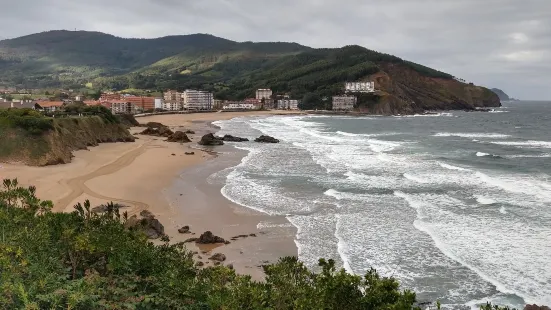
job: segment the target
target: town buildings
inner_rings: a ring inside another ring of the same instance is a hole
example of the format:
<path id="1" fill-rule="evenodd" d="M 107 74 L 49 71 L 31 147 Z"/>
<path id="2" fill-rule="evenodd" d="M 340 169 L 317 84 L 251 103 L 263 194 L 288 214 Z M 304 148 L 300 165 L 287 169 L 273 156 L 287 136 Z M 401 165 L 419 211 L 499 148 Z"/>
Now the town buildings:
<path id="1" fill-rule="evenodd" d="M 346 93 L 352 93 L 356 92 L 363 93 L 370 93 L 375 91 L 375 83 L 372 81 L 368 82 L 346 82 L 345 85 L 345 89 Z"/>
<path id="2" fill-rule="evenodd" d="M 41 108 L 44 112 L 55 112 L 61 110 L 64 105 L 64 102 L 62 101 L 38 101 L 40 102 L 36 102 Z"/>
<path id="3" fill-rule="evenodd" d="M 228 101 L 230 102 L 226 102 L 223 107 L 223 110 L 252 110 L 256 109 L 256 106 L 254 104 L 242 102 L 236 102 Z"/>
<path id="4" fill-rule="evenodd" d="M 277 109 L 282 110 L 298 110 L 298 100 L 286 99 L 279 99 L 277 103 Z"/>
<path id="5" fill-rule="evenodd" d="M 154 97 L 134 96 L 124 96 L 118 100 L 122 100 L 130 103 L 143 111 L 147 111 L 154 110 L 155 108 L 155 99 Z"/>
<path id="6" fill-rule="evenodd" d="M 355 105 L 358 99 L 354 96 L 333 96 L 332 102 L 334 111 L 349 111 L 353 110 Z"/>
<path id="7" fill-rule="evenodd" d="M 174 101 L 181 102 L 183 99 L 183 95 L 182 93 L 175 90 L 167 90 L 163 95 L 165 101 Z"/>
<path id="8" fill-rule="evenodd" d="M 158 108 L 159 110 L 164 108 L 164 102 L 165 102 L 163 98 L 155 98 L 154 101 L 154 107 L 157 111 Z"/>
<path id="9" fill-rule="evenodd" d="M 126 100 L 113 100 L 108 102 L 104 105 L 109 108 L 110 108 L 113 114 L 131 114 L 136 113 L 139 108 L 134 105 L 128 101 Z"/>
<path id="10" fill-rule="evenodd" d="M 171 100 L 169 101 L 163 101 L 163 105 L 162 108 L 163 110 L 172 111 L 177 111 L 182 110 L 183 106 L 181 101 L 175 101 Z"/>
<path id="11" fill-rule="evenodd" d="M 190 90 L 186 90 L 183 94 L 183 106 L 185 110 L 195 111 L 206 110 L 212 110 L 214 103 L 213 93 L 208 92 L 204 91 Z"/>
<path id="12" fill-rule="evenodd" d="M 258 89 L 256 92 L 256 99 L 260 100 L 264 99 L 266 100 L 271 99 L 272 95 L 272 90 L 270 89 Z"/>
<path id="13" fill-rule="evenodd" d="M 114 100 L 121 100 L 121 96 L 120 94 L 112 93 L 102 93 L 99 100 L 103 102 Z"/>

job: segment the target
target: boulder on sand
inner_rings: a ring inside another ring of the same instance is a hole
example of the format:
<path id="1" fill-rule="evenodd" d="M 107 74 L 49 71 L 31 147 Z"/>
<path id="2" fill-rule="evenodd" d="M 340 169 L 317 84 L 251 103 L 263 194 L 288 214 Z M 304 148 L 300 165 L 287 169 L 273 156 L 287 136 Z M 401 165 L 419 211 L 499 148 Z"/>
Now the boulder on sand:
<path id="1" fill-rule="evenodd" d="M 215 136 L 211 133 L 204 135 L 198 143 L 200 145 L 206 146 L 223 145 L 224 143 L 221 139 Z"/>
<path id="2" fill-rule="evenodd" d="M 210 231 L 207 231 L 201 235 L 197 240 L 196 243 L 203 244 L 211 244 L 224 243 L 226 242 L 223 238 L 216 236 Z"/>
<path id="3" fill-rule="evenodd" d="M 127 220 L 124 225 L 128 228 L 133 227 L 143 229 L 144 232 L 149 239 L 157 239 L 165 235 L 164 227 L 155 217 L 152 213 L 144 209 L 139 215 L 143 218 L 138 218 L 135 214 Z"/>
<path id="4" fill-rule="evenodd" d="M 191 142 L 191 141 L 185 133 L 181 131 L 176 131 L 176 132 L 169 137 L 168 137 L 167 141 L 170 142 L 179 142 L 186 143 Z"/>
<path id="5" fill-rule="evenodd" d="M 223 141 L 234 142 L 246 142 L 250 140 L 248 139 L 230 135 L 225 135 L 222 139 Z"/>
<path id="6" fill-rule="evenodd" d="M 551 310 L 551 308 L 550 308 L 546 306 L 541 306 L 541 307 L 534 304 L 535 305 L 526 305 L 524 309 L 525 310 Z"/>
<path id="7" fill-rule="evenodd" d="M 213 255 L 208 259 L 211 260 L 219 262 L 222 262 L 226 260 L 226 256 L 224 254 L 220 253 L 217 253 Z"/>
<path id="8" fill-rule="evenodd" d="M 277 143 L 281 142 L 279 140 L 274 138 L 270 136 L 265 135 L 261 135 L 260 137 L 255 139 L 255 142 L 266 143 Z"/>
<path id="9" fill-rule="evenodd" d="M 147 128 L 143 131 L 140 133 L 143 135 L 159 136 L 168 137 L 172 136 L 174 133 L 166 126 L 162 124 L 153 122 L 147 123 Z"/>
<path id="10" fill-rule="evenodd" d="M 184 234 L 190 233 L 190 227 L 186 225 L 179 229 L 178 230 L 179 233 Z"/>

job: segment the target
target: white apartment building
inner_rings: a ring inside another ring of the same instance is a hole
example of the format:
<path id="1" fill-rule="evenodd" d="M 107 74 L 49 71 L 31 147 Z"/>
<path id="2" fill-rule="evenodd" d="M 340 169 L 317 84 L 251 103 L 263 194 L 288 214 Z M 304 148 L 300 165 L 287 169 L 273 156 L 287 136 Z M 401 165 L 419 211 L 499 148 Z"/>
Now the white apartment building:
<path id="1" fill-rule="evenodd" d="M 256 99 L 260 100 L 263 99 L 271 99 L 272 94 L 272 90 L 270 89 L 258 89 L 256 92 Z"/>
<path id="2" fill-rule="evenodd" d="M 280 99 L 282 100 L 278 100 L 277 105 L 277 109 L 282 110 L 298 110 L 298 100 L 284 99 Z"/>
<path id="3" fill-rule="evenodd" d="M 333 110 L 336 111 L 352 111 L 358 99 L 354 96 L 333 96 L 332 102 L 333 104 Z"/>
<path id="4" fill-rule="evenodd" d="M 213 110 L 214 100 L 213 93 L 208 92 L 204 91 L 190 90 L 186 90 L 183 94 L 183 105 L 184 109 L 189 110 Z"/>
<path id="5" fill-rule="evenodd" d="M 375 90 L 375 85 L 373 81 L 369 82 L 346 82 L 345 85 L 345 90 L 347 93 L 354 92 L 368 93 L 376 91 Z"/>
<path id="6" fill-rule="evenodd" d="M 163 98 L 155 98 L 154 101 L 154 108 L 157 109 L 164 109 L 164 105 L 165 103 Z"/>
<path id="7" fill-rule="evenodd" d="M 251 110 L 256 109 L 255 105 L 250 103 L 237 103 L 233 102 L 235 103 L 228 103 L 223 106 L 223 109 L 226 110 Z"/>
<path id="8" fill-rule="evenodd" d="M 177 111 L 182 110 L 183 107 L 182 102 L 178 101 L 164 101 L 162 109 L 169 111 Z"/>

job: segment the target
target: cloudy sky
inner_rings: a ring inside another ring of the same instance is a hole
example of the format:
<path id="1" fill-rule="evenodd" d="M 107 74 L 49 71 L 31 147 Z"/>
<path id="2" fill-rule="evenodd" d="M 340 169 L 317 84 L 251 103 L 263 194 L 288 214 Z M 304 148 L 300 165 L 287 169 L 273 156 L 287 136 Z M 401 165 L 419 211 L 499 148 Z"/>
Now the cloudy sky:
<path id="1" fill-rule="evenodd" d="M 124 37 L 140 37 L 147 38 L 178 34 L 207 33 L 238 41 L 292 41 L 314 47 L 336 47 L 353 44 L 396 55 L 452 74 L 481 85 L 504 89 L 510 96 L 526 99 L 551 99 L 551 0 L 270 0 L 26 0 L 0 0 L 2 11 L 0 22 L 0 38 L 11 38 L 42 31 L 58 29 L 71 29 L 101 31 Z"/>

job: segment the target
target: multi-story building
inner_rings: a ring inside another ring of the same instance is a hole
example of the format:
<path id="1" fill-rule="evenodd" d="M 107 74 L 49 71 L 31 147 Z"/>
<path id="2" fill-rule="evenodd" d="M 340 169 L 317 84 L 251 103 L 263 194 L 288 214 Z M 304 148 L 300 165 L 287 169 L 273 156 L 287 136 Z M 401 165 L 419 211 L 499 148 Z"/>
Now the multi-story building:
<path id="1" fill-rule="evenodd" d="M 183 95 L 184 100 L 183 101 L 183 106 L 185 110 L 191 110 L 195 111 L 202 110 L 212 110 L 214 103 L 213 94 L 209 92 L 204 91 L 190 90 L 186 90 Z"/>
<path id="2" fill-rule="evenodd" d="M 154 108 L 157 109 L 164 109 L 164 106 L 165 102 L 163 98 L 155 98 L 154 101 Z"/>
<path id="3" fill-rule="evenodd" d="M 348 93 L 358 92 L 363 93 L 367 93 L 374 92 L 375 90 L 375 83 L 372 81 L 368 82 L 346 82 L 345 85 L 345 91 Z"/>
<path id="4" fill-rule="evenodd" d="M 255 105 L 251 104 L 252 103 L 236 102 L 226 102 L 223 107 L 224 110 L 253 110 L 256 108 Z"/>
<path id="5" fill-rule="evenodd" d="M 121 96 L 120 94 L 112 93 L 102 93 L 100 96 L 100 101 L 105 102 L 115 100 L 121 100 Z"/>
<path id="6" fill-rule="evenodd" d="M 165 101 L 179 101 L 179 102 L 183 100 L 183 93 L 179 92 L 175 90 L 167 90 L 163 95 Z"/>
<path id="7" fill-rule="evenodd" d="M 333 110 L 336 111 L 349 111 L 353 110 L 355 105 L 358 99 L 354 96 L 333 96 L 333 101 L 332 99 L 333 106 Z"/>
<path id="8" fill-rule="evenodd" d="M 272 90 L 270 89 L 257 89 L 256 94 L 256 99 L 260 100 L 263 99 L 268 100 L 266 99 L 271 99 L 272 95 Z"/>
<path id="9" fill-rule="evenodd" d="M 111 100 L 113 101 L 105 102 L 103 105 L 111 109 L 112 113 L 115 114 L 130 114 L 135 113 L 135 111 L 132 104 L 126 100 Z"/>
<path id="10" fill-rule="evenodd" d="M 146 111 L 155 109 L 155 99 L 154 97 L 134 96 L 126 96 L 121 99 L 121 100 L 129 102 L 133 105 L 142 110 L 142 111 Z"/>
<path id="11" fill-rule="evenodd" d="M 177 111 L 182 110 L 183 106 L 181 101 L 164 101 L 163 108 L 164 110 L 171 111 Z"/>
<path id="12" fill-rule="evenodd" d="M 284 99 L 280 99 L 277 103 L 277 109 L 284 110 L 298 110 L 298 100 Z"/>

